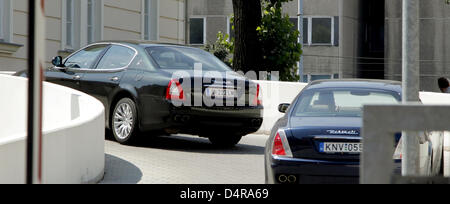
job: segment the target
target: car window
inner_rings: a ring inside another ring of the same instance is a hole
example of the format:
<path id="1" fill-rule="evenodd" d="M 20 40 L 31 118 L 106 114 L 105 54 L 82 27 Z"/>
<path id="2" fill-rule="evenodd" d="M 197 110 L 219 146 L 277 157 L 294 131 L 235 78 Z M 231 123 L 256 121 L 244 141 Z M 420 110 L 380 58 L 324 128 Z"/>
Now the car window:
<path id="1" fill-rule="evenodd" d="M 97 67 L 97 69 L 114 69 L 123 68 L 129 65 L 136 53 L 135 51 L 127 47 L 122 46 L 118 45 L 113 45 L 106 53 L 102 58 L 99 63 Z"/>
<path id="2" fill-rule="evenodd" d="M 196 63 L 202 64 L 202 69 L 212 71 L 231 71 L 231 69 L 221 61 L 213 55 L 209 53 L 199 49 L 190 48 L 186 47 L 151 47 L 147 48 L 147 51 L 161 69 L 189 70 L 193 70 Z"/>
<path id="3" fill-rule="evenodd" d="M 316 91 L 308 91 L 302 94 L 299 99 L 295 110 L 294 115 L 298 117 L 361 117 L 362 113 L 362 109 L 364 105 L 373 104 L 394 104 L 399 103 L 399 99 L 394 96 L 394 94 L 380 91 L 360 90 L 318 90 Z"/>
<path id="4" fill-rule="evenodd" d="M 108 45 L 93 45 L 78 52 L 66 59 L 65 63 L 64 63 L 66 67 L 71 68 L 92 68 L 94 64 L 100 55 Z"/>
<path id="5" fill-rule="evenodd" d="M 130 66 L 130 67 L 135 68 L 146 70 L 154 71 L 156 70 L 154 64 L 147 58 L 149 57 L 144 56 L 141 54 L 140 54 L 136 56 L 134 60 Z"/>

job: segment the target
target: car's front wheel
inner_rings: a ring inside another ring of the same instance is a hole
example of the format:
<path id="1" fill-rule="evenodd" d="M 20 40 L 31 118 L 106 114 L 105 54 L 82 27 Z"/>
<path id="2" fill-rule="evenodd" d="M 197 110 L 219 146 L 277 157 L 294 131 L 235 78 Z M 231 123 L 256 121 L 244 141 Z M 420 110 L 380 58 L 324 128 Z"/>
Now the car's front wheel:
<path id="1" fill-rule="evenodd" d="M 112 114 L 111 127 L 114 136 L 117 142 L 123 144 L 127 144 L 135 138 L 137 133 L 136 127 L 137 121 L 137 113 L 136 106 L 133 100 L 128 98 L 124 98 L 119 101 L 116 105 Z"/>

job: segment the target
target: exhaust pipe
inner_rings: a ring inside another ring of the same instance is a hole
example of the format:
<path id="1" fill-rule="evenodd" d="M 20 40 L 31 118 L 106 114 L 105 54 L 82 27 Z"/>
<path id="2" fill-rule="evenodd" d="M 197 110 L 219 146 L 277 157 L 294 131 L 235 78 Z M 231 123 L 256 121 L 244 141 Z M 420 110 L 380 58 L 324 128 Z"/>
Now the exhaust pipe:
<path id="1" fill-rule="evenodd" d="M 291 183 L 296 183 L 297 181 L 297 177 L 293 175 L 290 175 L 288 178 L 288 182 Z"/>
<path id="2" fill-rule="evenodd" d="M 286 183 L 288 181 L 288 177 L 285 175 L 281 175 L 278 177 L 278 181 L 281 183 Z"/>

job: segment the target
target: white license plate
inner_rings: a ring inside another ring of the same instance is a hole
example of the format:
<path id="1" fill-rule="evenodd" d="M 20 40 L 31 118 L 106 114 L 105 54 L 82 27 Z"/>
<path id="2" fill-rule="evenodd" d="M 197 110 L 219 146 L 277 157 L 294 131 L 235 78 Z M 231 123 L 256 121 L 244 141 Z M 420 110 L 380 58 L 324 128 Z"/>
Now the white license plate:
<path id="1" fill-rule="evenodd" d="M 228 98 L 232 98 L 236 97 L 236 91 L 235 89 L 231 89 L 215 88 L 207 88 L 205 91 L 205 95 L 208 97 Z"/>
<path id="2" fill-rule="evenodd" d="M 322 142 L 324 143 L 320 143 L 319 150 L 322 153 L 361 153 L 363 150 L 363 144 L 361 143 L 330 143 Z"/>

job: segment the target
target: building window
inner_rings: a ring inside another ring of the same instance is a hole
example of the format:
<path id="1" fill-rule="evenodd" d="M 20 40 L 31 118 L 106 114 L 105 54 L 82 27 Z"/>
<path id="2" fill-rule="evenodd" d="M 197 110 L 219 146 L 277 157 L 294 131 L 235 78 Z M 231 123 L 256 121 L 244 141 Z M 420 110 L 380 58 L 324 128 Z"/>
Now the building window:
<path id="1" fill-rule="evenodd" d="M 11 25 L 12 19 L 12 9 L 11 4 L 12 4 L 11 0 L 0 0 L 0 42 L 11 42 L 12 40 L 12 31 L 11 33 L 12 27 L 12 23 Z"/>
<path id="2" fill-rule="evenodd" d="M 88 44 L 95 42 L 96 38 L 95 39 L 96 34 L 95 29 L 96 25 L 95 24 L 96 18 L 95 20 L 96 6 L 94 0 L 88 0 L 87 11 L 88 15 L 87 24 L 87 35 Z"/>
<path id="3" fill-rule="evenodd" d="M 308 44 L 308 18 L 303 18 L 303 44 Z M 293 17 L 289 19 L 294 26 L 293 27 L 293 30 L 298 30 L 298 19 L 297 17 Z"/>
<path id="4" fill-rule="evenodd" d="M 319 80 L 334 79 L 339 79 L 339 74 L 309 74 L 307 75 L 303 75 L 303 81 L 301 82 L 307 83 Z"/>
<path id="5" fill-rule="evenodd" d="M 227 33 L 229 36 L 229 40 L 232 39 L 236 38 L 235 37 L 234 21 L 233 23 L 232 18 L 232 17 L 228 16 L 230 17 L 227 17 L 227 28 L 228 26 L 227 31 L 228 31 Z"/>
<path id="6" fill-rule="evenodd" d="M 0 41 L 4 41 L 4 22 L 3 24 L 4 18 L 4 11 L 3 11 L 5 7 L 4 0 L 0 0 Z"/>
<path id="7" fill-rule="evenodd" d="M 333 30 L 332 23 L 332 18 L 312 18 L 311 23 L 311 28 L 312 44 L 332 44 L 332 28 Z"/>
<path id="8" fill-rule="evenodd" d="M 205 44 L 206 38 L 206 19 L 204 18 L 190 18 L 190 44 L 197 45 L 201 45 Z"/>
<path id="9" fill-rule="evenodd" d="M 74 45 L 74 22 L 74 12 L 75 14 L 74 1 L 72 0 L 66 0 L 66 12 L 65 17 L 66 17 L 65 21 L 66 27 L 66 40 L 65 42 L 66 46 L 72 48 Z"/>
<path id="10" fill-rule="evenodd" d="M 309 45 L 333 45 L 338 46 L 339 30 L 339 17 L 304 17 L 304 44 Z"/>
<path id="11" fill-rule="evenodd" d="M 146 40 L 150 40 L 157 41 L 158 39 L 158 0 L 144 0 L 143 5 L 143 24 L 144 22 L 143 29 L 143 39 Z"/>

